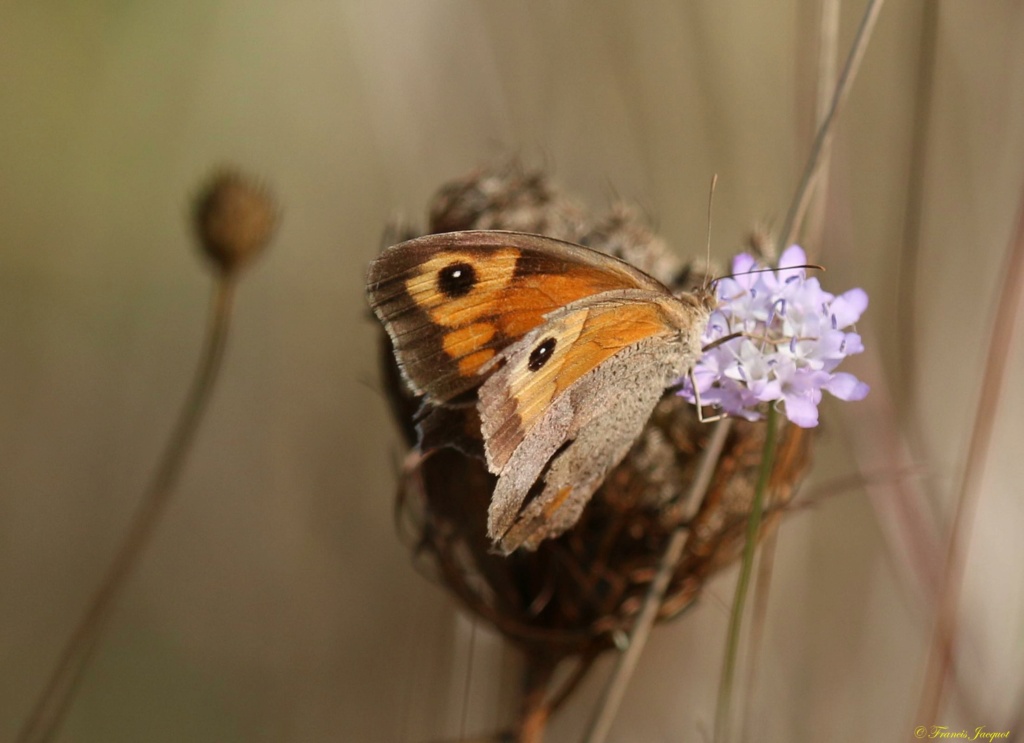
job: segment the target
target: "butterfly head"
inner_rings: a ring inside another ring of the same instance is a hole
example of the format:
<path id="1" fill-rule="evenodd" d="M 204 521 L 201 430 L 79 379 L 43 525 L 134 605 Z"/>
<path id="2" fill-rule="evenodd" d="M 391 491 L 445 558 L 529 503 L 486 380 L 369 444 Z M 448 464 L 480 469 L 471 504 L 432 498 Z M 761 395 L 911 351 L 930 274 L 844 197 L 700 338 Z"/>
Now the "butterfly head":
<path id="1" fill-rule="evenodd" d="M 689 292 L 682 292 L 675 297 L 691 314 L 706 317 L 716 310 L 719 304 L 716 294 L 716 286 L 712 284 L 705 284 Z"/>

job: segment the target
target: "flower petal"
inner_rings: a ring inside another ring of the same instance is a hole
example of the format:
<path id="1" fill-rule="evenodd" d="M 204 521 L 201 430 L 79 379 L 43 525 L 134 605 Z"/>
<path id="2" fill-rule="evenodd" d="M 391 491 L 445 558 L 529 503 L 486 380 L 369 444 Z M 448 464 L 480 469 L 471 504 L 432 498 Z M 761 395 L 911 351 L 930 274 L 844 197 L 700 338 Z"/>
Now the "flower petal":
<path id="1" fill-rule="evenodd" d="M 844 351 L 847 356 L 860 353 L 864 350 L 861 337 L 858 333 L 846 333 L 844 340 Z"/>
<path id="2" fill-rule="evenodd" d="M 784 251 L 780 257 L 778 264 L 778 269 L 785 269 L 794 266 L 802 265 L 807 262 L 806 255 L 803 249 L 797 245 L 791 245 Z"/>
<path id="3" fill-rule="evenodd" d="M 802 396 L 786 396 L 783 403 L 785 414 L 789 420 L 798 426 L 805 428 L 811 428 L 818 425 L 818 414 L 817 405 L 811 398 Z"/>
<path id="4" fill-rule="evenodd" d="M 757 261 L 753 256 L 747 253 L 740 253 L 733 258 L 731 270 L 732 274 L 739 274 L 748 272 L 752 269 L 757 267 Z"/>
<path id="5" fill-rule="evenodd" d="M 840 399 L 847 401 L 855 401 L 863 399 L 867 394 L 870 388 L 867 384 L 857 379 L 854 375 L 843 372 L 832 374 L 832 378 L 824 385 L 824 389 L 828 390 L 831 394 Z"/>
<path id="6" fill-rule="evenodd" d="M 868 305 L 868 296 L 863 289 L 856 288 L 848 291 L 833 300 L 830 306 L 831 315 L 835 318 L 837 328 L 842 329 L 854 324 L 866 309 Z"/>

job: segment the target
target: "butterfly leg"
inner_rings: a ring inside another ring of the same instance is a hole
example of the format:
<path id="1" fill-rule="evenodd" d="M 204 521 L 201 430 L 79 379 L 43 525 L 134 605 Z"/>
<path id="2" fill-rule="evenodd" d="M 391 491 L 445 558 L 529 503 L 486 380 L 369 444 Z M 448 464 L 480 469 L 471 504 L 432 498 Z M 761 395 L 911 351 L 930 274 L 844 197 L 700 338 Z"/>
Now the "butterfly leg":
<path id="1" fill-rule="evenodd" d="M 729 416 L 726 412 L 712 417 L 704 417 L 703 410 L 703 404 L 700 399 L 700 394 L 694 378 L 692 368 L 688 374 L 692 389 L 694 390 L 695 402 L 699 422 L 704 423 L 708 423 L 715 422 Z M 664 395 L 673 395 L 681 391 L 686 386 L 682 383 L 671 386 L 665 390 Z"/>
<path id="2" fill-rule="evenodd" d="M 693 374 L 693 369 L 691 368 L 688 374 L 692 388 L 694 392 L 695 402 L 699 422 L 704 423 L 709 423 L 718 421 L 728 417 L 728 413 L 723 413 L 710 417 L 705 417 L 703 413 L 703 405 L 700 398 L 699 389 Z"/>
<path id="3" fill-rule="evenodd" d="M 740 332 L 734 332 L 713 341 L 702 347 L 701 352 L 702 354 L 734 339 L 742 337 L 746 337 L 747 334 Z"/>

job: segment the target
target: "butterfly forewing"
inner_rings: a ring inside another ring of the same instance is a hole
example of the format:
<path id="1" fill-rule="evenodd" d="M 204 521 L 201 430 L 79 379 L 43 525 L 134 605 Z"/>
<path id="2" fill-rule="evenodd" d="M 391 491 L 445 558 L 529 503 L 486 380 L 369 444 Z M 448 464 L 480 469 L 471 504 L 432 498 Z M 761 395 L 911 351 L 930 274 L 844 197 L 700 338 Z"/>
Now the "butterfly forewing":
<path id="1" fill-rule="evenodd" d="M 442 404 L 479 385 L 483 378 L 478 372 L 500 352 L 543 322 L 546 315 L 577 300 L 613 290 L 638 289 L 667 296 L 667 290 L 655 280 L 627 264 L 592 250 L 545 237 L 511 232 L 473 231 L 424 236 L 386 249 L 369 267 L 368 286 L 371 307 L 389 331 L 400 366 L 413 391 Z"/>

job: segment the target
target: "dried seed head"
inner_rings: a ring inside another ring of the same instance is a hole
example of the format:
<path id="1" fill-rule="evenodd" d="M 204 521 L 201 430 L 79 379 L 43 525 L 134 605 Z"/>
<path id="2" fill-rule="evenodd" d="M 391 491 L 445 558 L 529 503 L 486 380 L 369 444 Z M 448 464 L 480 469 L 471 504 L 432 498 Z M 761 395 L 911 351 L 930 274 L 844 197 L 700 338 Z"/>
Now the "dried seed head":
<path id="1" fill-rule="evenodd" d="M 578 203 L 553 186 L 543 172 L 525 167 L 515 160 L 496 167 L 477 170 L 462 178 L 454 180 L 442 186 L 433 199 L 430 208 L 430 232 L 441 232 L 475 229 L 510 230 L 560 236 L 571 241 L 579 241 L 583 233 L 584 211 Z"/>
<path id="2" fill-rule="evenodd" d="M 194 226 L 203 251 L 224 274 L 232 273 L 257 256 L 265 247 L 271 238 L 279 220 L 275 202 L 270 192 L 252 178 L 234 170 L 224 170 L 213 176 L 194 203 L 193 214 Z"/>
<path id="3" fill-rule="evenodd" d="M 685 524 L 689 535 L 658 612 L 659 621 L 673 618 L 694 602 L 711 576 L 738 561 L 746 541 L 746 524 L 761 464 L 765 426 L 735 419 L 705 496 L 696 503 L 685 499 L 713 429 L 698 422 L 694 407 L 674 394 L 662 399 L 634 447 L 608 476 L 571 531 L 506 557 L 497 555 L 486 532 L 487 510 L 497 480 L 484 463 L 479 419 L 475 407 L 441 408 L 422 418 L 421 402 L 404 387 L 386 334 L 381 334 L 385 390 L 410 447 L 416 445 L 418 424 L 422 450 L 407 457 L 398 494 L 398 509 L 419 565 L 445 585 L 463 605 L 523 650 L 530 669 L 551 668 L 564 658 L 575 657 L 585 664 L 630 631 L 674 532 Z M 574 240 L 584 239 L 590 247 L 627 257 L 670 278 L 695 274 L 665 257 L 668 246 L 644 225 L 637 211 L 619 207 L 596 221 L 580 208 L 578 220 L 564 220 L 563 201 L 553 204 L 542 195 L 557 192 L 540 172 L 482 170 L 443 187 L 433 203 L 431 229 L 516 228 Z M 808 466 L 812 432 L 787 424 L 782 430 L 769 490 L 772 499 L 762 535 L 775 525 Z"/>

